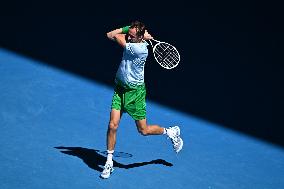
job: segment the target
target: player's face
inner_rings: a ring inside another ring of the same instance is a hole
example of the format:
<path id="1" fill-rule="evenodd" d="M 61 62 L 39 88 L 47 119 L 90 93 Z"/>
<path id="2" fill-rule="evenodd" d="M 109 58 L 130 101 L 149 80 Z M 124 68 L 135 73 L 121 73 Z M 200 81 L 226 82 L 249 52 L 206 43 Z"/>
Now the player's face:
<path id="1" fill-rule="evenodd" d="M 137 37 L 136 32 L 137 34 L 136 28 L 130 28 L 128 33 L 126 37 L 127 37 L 127 41 L 134 43 L 140 42 L 141 40 L 141 39 Z"/>

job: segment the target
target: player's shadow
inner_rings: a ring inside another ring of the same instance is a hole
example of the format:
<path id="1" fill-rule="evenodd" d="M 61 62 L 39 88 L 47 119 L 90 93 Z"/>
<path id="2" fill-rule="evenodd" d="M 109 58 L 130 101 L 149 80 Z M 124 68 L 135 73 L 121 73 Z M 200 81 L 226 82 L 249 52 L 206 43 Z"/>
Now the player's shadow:
<path id="1" fill-rule="evenodd" d="M 98 150 L 79 147 L 65 147 L 59 146 L 61 147 L 53 147 L 62 151 L 59 151 L 65 154 L 75 156 L 83 160 L 83 162 L 87 164 L 87 166 L 97 171 L 101 172 L 103 171 L 103 167 L 106 161 L 106 156 L 99 154 L 104 152 L 102 152 Z M 128 169 L 147 165 L 152 164 L 160 164 L 166 166 L 173 166 L 173 164 L 166 161 L 162 159 L 157 159 L 148 162 L 144 162 L 128 164 L 122 164 L 116 161 L 112 161 L 114 162 L 114 167 L 122 168 L 124 169 Z"/>

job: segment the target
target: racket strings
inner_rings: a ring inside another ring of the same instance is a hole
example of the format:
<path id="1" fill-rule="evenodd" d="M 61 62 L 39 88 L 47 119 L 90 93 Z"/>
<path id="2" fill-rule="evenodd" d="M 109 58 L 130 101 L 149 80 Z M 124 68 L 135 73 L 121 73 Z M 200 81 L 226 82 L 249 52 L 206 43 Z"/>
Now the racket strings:
<path id="1" fill-rule="evenodd" d="M 160 63 L 162 67 L 169 68 L 169 69 L 175 67 L 179 62 L 180 58 L 178 53 L 176 49 L 172 46 L 168 44 L 162 43 L 161 43 L 156 46 L 154 53 L 156 56 L 158 63 Z"/>

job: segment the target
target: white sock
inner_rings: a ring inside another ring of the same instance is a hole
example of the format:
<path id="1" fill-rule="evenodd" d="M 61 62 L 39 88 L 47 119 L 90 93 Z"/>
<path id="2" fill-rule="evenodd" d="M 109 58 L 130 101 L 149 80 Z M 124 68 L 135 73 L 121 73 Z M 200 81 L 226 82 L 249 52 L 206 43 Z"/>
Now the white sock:
<path id="1" fill-rule="evenodd" d="M 164 135 L 167 134 L 167 129 L 165 127 L 163 133 Z"/>
<path id="2" fill-rule="evenodd" d="M 107 150 L 107 154 L 108 152 L 107 157 L 107 162 L 112 162 L 113 160 L 112 161 L 114 150 L 109 151 L 111 150 Z"/>

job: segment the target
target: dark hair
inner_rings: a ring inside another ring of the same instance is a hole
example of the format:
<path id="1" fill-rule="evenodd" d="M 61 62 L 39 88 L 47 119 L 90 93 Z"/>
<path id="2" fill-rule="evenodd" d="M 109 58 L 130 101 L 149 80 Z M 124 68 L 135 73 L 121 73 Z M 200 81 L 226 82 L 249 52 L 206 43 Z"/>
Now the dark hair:
<path id="1" fill-rule="evenodd" d="M 132 21 L 130 28 L 136 28 L 136 32 L 137 30 L 136 34 L 138 38 L 140 38 L 144 36 L 145 30 L 146 29 L 144 23 L 143 23 L 139 21 L 134 21 L 133 23 Z"/>

